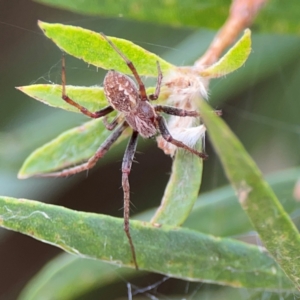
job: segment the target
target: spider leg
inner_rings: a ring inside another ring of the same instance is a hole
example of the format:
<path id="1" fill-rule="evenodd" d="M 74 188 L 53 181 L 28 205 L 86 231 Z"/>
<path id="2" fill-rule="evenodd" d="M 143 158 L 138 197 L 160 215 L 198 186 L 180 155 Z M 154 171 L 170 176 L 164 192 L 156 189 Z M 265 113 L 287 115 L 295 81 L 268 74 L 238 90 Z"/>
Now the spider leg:
<path id="1" fill-rule="evenodd" d="M 191 111 L 178 108 L 170 106 L 160 105 L 155 105 L 154 108 L 156 112 L 162 112 L 172 115 L 183 117 L 187 116 L 192 117 L 200 117 L 199 113 L 197 111 L 191 110 Z"/>
<path id="2" fill-rule="evenodd" d="M 157 81 L 156 89 L 154 94 L 149 95 L 149 99 L 152 100 L 157 100 L 159 96 L 160 92 L 161 85 L 163 76 L 161 70 L 159 62 L 157 61 L 158 76 Z"/>
<path id="3" fill-rule="evenodd" d="M 198 156 L 203 159 L 207 159 L 208 157 L 208 155 L 204 153 L 198 151 L 173 138 L 168 129 L 167 126 L 165 119 L 162 116 L 158 115 L 157 114 L 156 119 L 158 128 L 163 138 L 168 142 L 173 144 L 178 147 L 182 148 Z"/>
<path id="4" fill-rule="evenodd" d="M 125 121 L 121 126 L 114 131 L 101 145 L 96 152 L 87 162 L 77 166 L 60 171 L 56 172 L 37 175 L 39 177 L 65 177 L 71 175 L 90 169 L 95 165 L 97 161 L 105 155 L 112 145 L 119 137 L 128 125 Z"/>
<path id="5" fill-rule="evenodd" d="M 115 44 L 102 33 L 100 33 L 102 36 L 111 46 L 121 57 L 126 63 L 128 67 L 129 67 L 137 82 L 139 86 L 139 90 L 142 102 L 143 101 L 147 101 L 148 99 L 146 91 L 145 86 L 142 81 L 133 63 L 116 47 Z"/>
<path id="6" fill-rule="evenodd" d="M 138 267 L 136 259 L 135 249 L 133 243 L 130 233 L 129 221 L 130 213 L 130 193 L 129 176 L 136 149 L 137 144 L 138 132 L 134 130 L 128 144 L 123 158 L 122 169 L 122 184 L 124 195 L 124 230 L 128 238 L 131 250 L 133 261 L 136 269 L 138 269 Z"/>
<path id="7" fill-rule="evenodd" d="M 108 106 L 98 111 L 94 112 L 89 111 L 88 109 L 82 106 L 67 96 L 66 91 L 66 76 L 65 57 L 63 53 L 62 62 L 62 99 L 66 102 L 80 110 L 82 113 L 92 118 L 98 118 L 106 115 L 114 110 L 112 106 Z"/>
<path id="8" fill-rule="evenodd" d="M 183 117 L 187 116 L 192 117 L 201 117 L 201 113 L 200 115 L 197 111 L 191 110 L 186 110 L 170 106 L 160 105 L 155 105 L 157 106 L 153 106 L 156 112 L 163 112 L 168 114 L 171 115 Z M 219 116 L 223 115 L 222 114 L 222 111 L 220 110 L 215 110 L 214 113 Z"/>
<path id="9" fill-rule="evenodd" d="M 118 115 L 112 122 L 108 122 L 107 117 L 105 116 L 102 121 L 106 128 L 107 129 L 111 131 L 120 123 L 122 119 L 123 119 L 125 118 L 121 115 Z"/>

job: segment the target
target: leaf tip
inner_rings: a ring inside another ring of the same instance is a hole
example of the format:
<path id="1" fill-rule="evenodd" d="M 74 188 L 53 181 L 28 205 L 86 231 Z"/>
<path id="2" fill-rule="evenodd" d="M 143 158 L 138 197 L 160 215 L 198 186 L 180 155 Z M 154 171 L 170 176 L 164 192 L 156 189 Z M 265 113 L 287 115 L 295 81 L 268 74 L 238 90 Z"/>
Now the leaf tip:
<path id="1" fill-rule="evenodd" d="M 37 25 L 38 23 L 38 25 L 41 29 L 41 30 L 45 32 L 46 30 L 47 25 L 49 24 L 42 21 L 38 20 Z"/>
<path id="2" fill-rule="evenodd" d="M 26 179 L 30 177 L 30 175 L 29 175 L 25 173 L 24 174 L 23 168 L 24 167 L 22 167 L 17 175 L 17 178 L 23 180 L 21 179 Z"/>
<path id="3" fill-rule="evenodd" d="M 251 30 L 248 28 L 247 27 L 244 31 L 244 35 L 247 36 L 249 36 L 250 38 L 251 34 Z"/>

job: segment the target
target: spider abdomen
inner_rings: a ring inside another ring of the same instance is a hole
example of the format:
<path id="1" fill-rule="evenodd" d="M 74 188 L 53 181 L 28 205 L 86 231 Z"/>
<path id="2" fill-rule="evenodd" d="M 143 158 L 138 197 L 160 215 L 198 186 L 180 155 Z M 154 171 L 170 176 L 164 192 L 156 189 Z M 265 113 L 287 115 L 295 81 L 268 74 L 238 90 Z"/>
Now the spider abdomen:
<path id="1" fill-rule="evenodd" d="M 154 125 L 149 119 L 145 118 L 140 118 L 139 116 L 135 116 L 129 115 L 125 117 L 125 118 L 130 127 L 134 130 L 138 132 L 142 137 L 147 138 L 153 137 L 157 132 L 157 130 Z"/>
<path id="2" fill-rule="evenodd" d="M 105 95 L 107 99 L 111 105 L 114 109 L 120 112 L 126 113 L 130 113 L 136 106 L 139 99 L 139 94 L 136 85 L 132 79 L 125 75 L 120 73 L 113 70 L 110 70 L 105 77 L 103 86 Z"/>

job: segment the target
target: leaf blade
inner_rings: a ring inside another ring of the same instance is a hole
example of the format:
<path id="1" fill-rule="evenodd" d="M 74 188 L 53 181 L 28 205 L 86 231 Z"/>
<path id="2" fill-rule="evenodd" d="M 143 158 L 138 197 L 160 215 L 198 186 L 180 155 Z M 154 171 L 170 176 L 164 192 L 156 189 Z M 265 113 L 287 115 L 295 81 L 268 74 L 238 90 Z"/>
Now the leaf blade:
<path id="1" fill-rule="evenodd" d="M 66 253 L 62 253 L 46 264 L 29 282 L 22 291 L 17 300 L 32 300 L 36 299 L 51 300 L 54 298 L 57 300 L 67 300 L 75 299 L 97 288 L 100 288 L 115 282 L 117 274 L 128 279 L 134 275 L 134 271 L 128 268 L 116 268 L 104 262 L 80 258 Z M 71 285 L 73 289 L 69 289 Z"/>
<path id="2" fill-rule="evenodd" d="M 62 89 L 61 85 L 49 84 L 36 84 L 32 85 L 17 87 L 16 88 L 27 95 L 43 103 L 52 107 L 60 108 L 64 110 L 79 113 L 81 112 L 78 109 L 64 101 L 62 98 Z M 67 85 L 66 90 L 68 95 L 72 100 L 76 102 L 93 112 L 101 109 L 109 104 L 105 96 L 104 91 L 102 87 L 94 86 L 90 87 L 80 86 L 75 86 Z M 166 100 L 167 94 L 163 92 L 163 88 L 160 97 L 155 101 L 159 102 L 163 102 Z M 155 87 L 150 87 L 146 89 L 147 95 L 151 94 L 155 91 Z"/>
<path id="3" fill-rule="evenodd" d="M 297 229 L 292 222 L 277 199 L 274 193 L 263 179 L 259 170 L 242 145 L 230 130 L 223 120 L 211 114 L 211 108 L 202 100 L 200 106 L 203 120 L 207 128 L 209 136 L 219 156 L 227 176 L 234 188 L 239 198 L 240 203 L 260 236 L 265 246 L 295 285 L 299 290 L 300 286 L 297 279 L 300 275 L 299 268 L 295 267 L 296 258 L 300 250 L 300 237 Z"/>
<path id="4" fill-rule="evenodd" d="M 227 239 L 222 239 L 185 229 L 175 229 L 168 226 L 156 227 L 144 222 L 131 221 L 131 234 L 135 245 L 139 267 L 145 270 L 166 274 L 173 277 L 196 281 L 204 281 L 233 286 L 245 286 L 254 288 L 277 289 L 279 277 L 283 287 L 290 290 L 291 284 L 271 258 L 262 252 L 259 248 L 236 241 Z M 115 264 L 133 267 L 131 253 L 126 236 L 122 230 L 123 220 L 107 216 L 74 211 L 61 207 L 29 200 L 0 197 L 0 206 L 1 226 L 5 228 L 20 232 L 61 248 L 68 252 L 84 257 L 104 260 Z"/>
<path id="5" fill-rule="evenodd" d="M 226 20 L 230 6 L 231 1 L 215 1 L 203 0 L 199 2 L 195 0 L 181 1 L 152 1 L 150 6 L 148 0 L 127 0 L 119 1 L 112 6 L 110 2 L 102 1 L 87 2 L 67 0 L 63 1 L 57 0 L 35 0 L 35 1 L 68 10 L 81 13 L 93 15 L 101 15 L 119 18 L 120 11 L 122 11 L 122 16 L 128 19 L 143 21 L 153 22 L 175 26 L 183 26 L 204 27 L 214 29 L 219 29 Z M 299 34 L 300 28 L 297 8 L 298 0 L 290 0 L 289 5 L 284 5 L 282 1 L 278 0 L 272 0 L 261 10 L 256 19 L 254 24 L 263 32 L 290 33 Z"/>
<path id="6" fill-rule="evenodd" d="M 180 226 L 185 221 L 193 207 L 196 200 L 197 200 L 202 178 L 202 172 L 203 164 L 202 160 L 193 155 L 181 150 L 177 150 L 175 156 L 172 166 L 172 170 L 170 178 L 166 188 L 164 194 L 161 204 L 152 218 L 151 223 L 167 224 L 173 226 Z"/>
<path id="7" fill-rule="evenodd" d="M 203 26 L 218 29 L 226 19 L 228 8 L 231 1 L 227 0 L 220 3 L 213 3 L 209 0 L 201 1 L 200 3 L 194 0 L 180 1 L 174 1 L 170 2 L 166 1 L 152 1 L 151 3 L 147 0 L 137 1 L 133 0 L 127 1 L 123 0 L 119 1 L 113 5 L 109 2 L 104 1 L 100 1 L 84 3 L 80 1 L 71 1 L 69 0 L 62 2 L 58 0 L 37 0 L 38 2 L 47 4 L 77 12 L 94 15 L 104 15 L 114 17 L 119 17 L 121 11 L 123 16 L 129 19 L 135 19 L 135 20 L 155 22 L 163 24 L 169 24 L 175 26 L 185 25 L 190 26 Z M 210 16 L 214 15 L 213 21 Z M 190 10 L 192 6 L 194 10 Z"/>
<path id="8" fill-rule="evenodd" d="M 115 269 L 103 262 L 86 260 L 72 256 L 66 253 L 63 253 L 49 262 L 27 285 L 22 293 L 20 300 L 26 299 L 29 300 L 45 298 L 48 291 L 55 291 L 55 296 L 58 300 L 60 294 L 62 299 L 67 299 L 65 292 L 66 287 L 82 282 L 82 285 L 76 285 L 76 289 L 71 289 L 77 296 L 100 287 L 103 283 L 107 283 L 107 277 L 111 279 L 110 284 L 119 280 L 119 273 L 128 280 L 133 277 L 142 276 L 129 269 L 119 268 Z M 200 195 L 192 211 L 184 225 L 185 227 L 205 233 L 220 236 L 226 236 L 242 234 L 253 229 L 237 200 L 236 196 L 231 186 L 225 186 L 216 190 L 209 192 Z M 299 208 L 300 203 L 295 202 L 290 192 L 293 188 L 300 175 L 300 168 L 296 168 L 278 172 L 267 176 L 266 179 L 288 212 L 293 214 Z M 149 220 L 156 210 L 152 209 L 134 217 L 139 220 Z M 234 215 L 229 225 L 228 218 L 229 215 Z M 57 282 L 57 278 L 62 278 L 65 280 Z M 87 282 L 88 278 L 93 279 L 92 282 Z M 29 298 L 30 295 L 35 295 L 35 298 Z M 113 272 L 112 276 L 108 275 L 108 272 Z M 49 295 L 50 300 L 54 294 Z M 88 277 L 82 274 L 90 274 Z M 81 272 L 76 271 L 80 268 Z"/>
<path id="9" fill-rule="evenodd" d="M 60 49 L 71 55 L 83 60 L 88 63 L 107 70 L 112 69 L 125 74 L 132 74 L 125 62 L 100 34 L 89 30 L 78 27 L 60 24 L 52 24 L 39 21 L 38 24 L 46 36 L 52 40 Z M 164 73 L 175 67 L 158 56 L 126 40 L 112 37 L 108 37 L 133 63 L 136 67 L 139 74 L 141 75 L 157 77 L 158 76 L 157 61 L 159 62 L 162 72 Z"/>
<path id="10" fill-rule="evenodd" d="M 241 67 L 245 63 L 249 56 L 251 51 L 251 31 L 248 29 L 246 29 L 243 35 L 233 47 L 231 47 L 229 51 L 217 62 L 213 65 L 200 72 L 200 76 L 207 77 L 217 78 L 233 72 Z"/>
<path id="11" fill-rule="evenodd" d="M 95 153 L 98 148 L 111 133 L 111 132 L 107 130 L 103 124 L 101 119 L 96 119 L 79 126 L 66 131 L 51 141 L 33 151 L 25 161 L 20 170 L 18 176 L 20 179 L 24 179 L 33 176 L 58 170 L 77 164 L 90 158 Z M 123 134 L 119 138 L 112 146 L 116 145 L 123 140 L 128 137 L 129 131 L 125 130 Z"/>
<path id="12" fill-rule="evenodd" d="M 17 89 L 31 97 L 47 105 L 54 107 L 60 108 L 68 111 L 80 113 L 78 109 L 64 101 L 62 98 L 62 89 L 61 85 L 50 84 L 36 84 L 33 85 L 17 87 Z M 108 102 L 105 97 L 104 92 L 102 87 L 91 87 L 75 86 L 67 85 L 66 90 L 69 97 L 74 101 L 80 104 L 85 107 L 90 111 L 94 112 L 108 105 Z"/>

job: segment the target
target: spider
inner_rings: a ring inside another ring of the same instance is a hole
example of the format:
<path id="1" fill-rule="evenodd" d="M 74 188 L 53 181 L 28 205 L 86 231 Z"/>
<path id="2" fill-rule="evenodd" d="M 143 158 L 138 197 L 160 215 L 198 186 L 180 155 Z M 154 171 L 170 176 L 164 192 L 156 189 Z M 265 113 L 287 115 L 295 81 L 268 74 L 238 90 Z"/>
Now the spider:
<path id="1" fill-rule="evenodd" d="M 150 100 L 154 100 L 158 99 L 163 76 L 159 62 L 157 62 L 158 75 L 156 88 L 154 93 L 148 96 L 144 85 L 133 63 L 117 48 L 115 44 L 102 33 L 100 34 L 125 62 L 132 73 L 138 85 L 130 78 L 123 74 L 113 70 L 108 71 L 104 79 L 103 87 L 105 95 L 109 103 L 107 107 L 95 112 L 90 111 L 76 102 L 69 98 L 66 92 L 66 79 L 65 56 L 62 57 L 62 99 L 79 110 L 84 114 L 92 118 L 97 118 L 104 117 L 103 122 L 106 128 L 111 131 L 114 130 L 110 136 L 102 143 L 96 152 L 86 163 L 56 172 L 43 174 L 42 177 L 63 177 L 78 173 L 91 168 L 95 165 L 98 160 L 104 156 L 113 144 L 127 127 L 132 127 L 132 134 L 127 146 L 123 159 L 122 166 L 122 183 L 124 198 L 124 230 L 128 239 L 132 255 L 133 263 L 136 269 L 138 269 L 134 244 L 130 232 L 129 224 L 130 208 L 130 194 L 129 175 L 136 149 L 138 136 L 140 135 L 145 138 L 150 138 L 160 133 L 166 141 L 186 150 L 198 156 L 203 159 L 207 159 L 207 155 L 192 148 L 173 138 L 168 129 L 165 120 L 160 114 L 162 112 L 172 115 L 184 117 L 200 117 L 196 111 L 189 111 L 169 106 L 157 105 L 150 104 Z M 119 113 L 114 120 L 109 123 L 105 116 L 115 110 Z"/>

